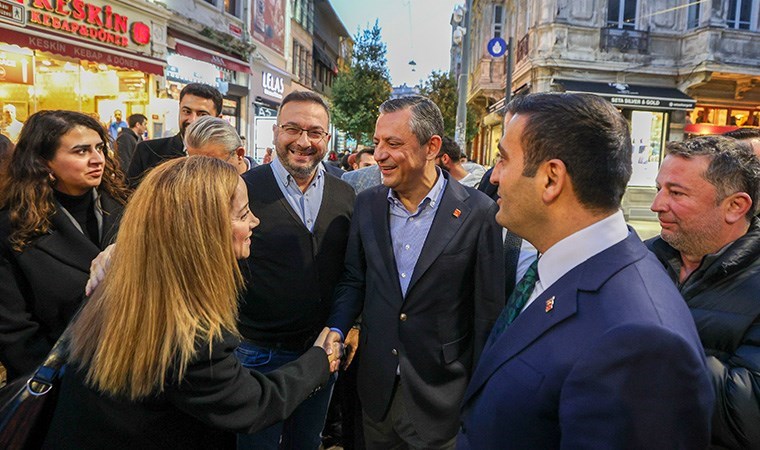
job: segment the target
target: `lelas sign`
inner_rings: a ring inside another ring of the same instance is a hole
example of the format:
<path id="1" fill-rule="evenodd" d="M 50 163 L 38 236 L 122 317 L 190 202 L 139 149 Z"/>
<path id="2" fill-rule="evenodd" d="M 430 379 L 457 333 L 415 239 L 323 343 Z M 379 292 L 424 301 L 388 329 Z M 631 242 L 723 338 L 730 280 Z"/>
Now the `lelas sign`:
<path id="1" fill-rule="evenodd" d="M 151 38 L 151 31 L 149 26 L 142 22 L 130 22 L 130 18 L 125 15 L 116 13 L 110 5 L 101 6 L 81 0 L 30 0 L 29 23 L 85 38 L 121 47 L 129 47 L 130 41 L 138 45 L 145 45 L 149 43 Z"/>
<path id="2" fill-rule="evenodd" d="M 284 82 L 283 78 L 272 74 L 266 71 L 262 71 L 262 83 L 264 91 L 264 94 L 275 98 L 282 99 L 284 92 Z"/>

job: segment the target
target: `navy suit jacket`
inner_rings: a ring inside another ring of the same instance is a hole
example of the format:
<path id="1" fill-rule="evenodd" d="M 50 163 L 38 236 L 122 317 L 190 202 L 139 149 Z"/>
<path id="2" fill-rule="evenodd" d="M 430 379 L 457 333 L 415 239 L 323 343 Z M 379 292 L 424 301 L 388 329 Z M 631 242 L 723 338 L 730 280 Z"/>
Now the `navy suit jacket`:
<path id="1" fill-rule="evenodd" d="M 449 180 L 411 278 L 406 297 L 402 296 L 390 235 L 388 188 L 382 185 L 367 189 L 357 196 L 349 236 L 344 277 L 337 287 L 335 303 L 327 326 L 341 328 L 345 334 L 363 309 L 358 376 L 358 389 L 364 412 L 377 422 L 385 416 L 390 406 L 398 367 L 410 418 L 421 438 L 433 446 L 452 439 L 457 432 L 459 406 L 474 364 L 504 303 L 504 265 L 502 251 L 501 229 L 495 221 L 496 205 L 482 193 L 463 186 L 444 174 Z"/>
<path id="2" fill-rule="evenodd" d="M 536 298 L 482 355 L 463 400 L 462 421 L 457 443 L 458 449 L 526 449 L 530 448 L 625 449 L 705 449 L 710 443 L 710 424 L 714 395 L 706 370 L 703 351 L 692 319 L 685 303 L 655 257 L 649 253 L 636 234 L 632 231 L 628 238 L 598 254 L 573 269 Z"/>

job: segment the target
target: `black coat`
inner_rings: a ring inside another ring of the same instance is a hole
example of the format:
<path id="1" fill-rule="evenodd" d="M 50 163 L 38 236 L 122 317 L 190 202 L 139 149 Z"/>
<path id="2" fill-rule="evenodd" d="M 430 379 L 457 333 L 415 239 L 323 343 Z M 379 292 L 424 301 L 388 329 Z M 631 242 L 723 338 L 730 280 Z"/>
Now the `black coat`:
<path id="1" fill-rule="evenodd" d="M 181 135 L 177 135 L 167 138 L 148 140 L 143 141 L 137 144 L 126 174 L 128 183 L 132 188 L 136 188 L 147 171 L 165 161 L 186 155 L 184 148 L 184 144 Z"/>
<path id="2" fill-rule="evenodd" d="M 328 361 L 323 349 L 313 347 L 297 360 L 265 375 L 242 367 L 233 353 L 240 341 L 226 332 L 221 341 L 215 342 L 211 354 L 206 343 L 199 344 L 196 356 L 188 366 L 181 382 L 167 381 L 163 392 L 147 399 L 135 402 L 108 396 L 84 385 L 82 372 L 70 366 L 64 376 L 57 405 L 44 448 L 71 449 L 192 449 L 234 448 L 235 438 L 232 432 L 251 433 L 288 417 L 299 404 L 328 381 L 329 375 Z"/>
<path id="3" fill-rule="evenodd" d="M 444 173 L 448 182 L 412 275 L 406 296 L 402 295 L 392 245 L 389 221 L 388 187 L 382 186 L 370 188 L 358 194 L 350 228 L 344 275 L 335 292 L 335 303 L 327 323 L 347 333 L 356 317 L 362 312 L 358 388 L 363 410 L 371 419 L 378 421 L 385 417 L 391 403 L 398 366 L 403 382 L 400 386 L 409 402 L 407 412 L 418 433 L 430 446 L 447 441 L 455 436 L 459 425 L 458 413 L 468 380 L 492 326 L 504 305 L 504 264 L 501 228 L 495 221 L 496 204 L 480 192 L 463 186 Z"/>
<path id="4" fill-rule="evenodd" d="M 127 170 L 134 154 L 137 144 L 142 141 L 142 138 L 135 133 L 131 128 L 123 128 L 119 134 L 115 142 L 115 148 L 118 160 L 119 160 L 121 169 L 125 172 Z"/>
<path id="5" fill-rule="evenodd" d="M 52 226 L 47 234 L 36 239 L 20 253 L 12 250 L 9 241 L 11 230 L 9 214 L 7 210 L 0 211 L 0 361 L 6 367 L 9 380 L 30 373 L 42 362 L 78 308 L 83 298 L 91 261 L 114 239 L 122 213 L 122 206 L 104 192 L 99 192 L 103 211 L 103 233 L 100 248 L 79 231 L 65 214 L 57 211 L 52 217 Z"/>
<path id="6" fill-rule="evenodd" d="M 707 356 L 707 364 L 716 392 L 715 412 L 712 427 L 712 444 L 714 448 L 755 449 L 760 448 L 760 353 L 760 221 L 755 217 L 747 234 L 732 243 L 715 259 L 693 273 L 679 289 L 690 309 Z M 650 249 L 666 267 L 672 279 L 678 281 L 679 253 L 658 236 L 645 242 Z"/>

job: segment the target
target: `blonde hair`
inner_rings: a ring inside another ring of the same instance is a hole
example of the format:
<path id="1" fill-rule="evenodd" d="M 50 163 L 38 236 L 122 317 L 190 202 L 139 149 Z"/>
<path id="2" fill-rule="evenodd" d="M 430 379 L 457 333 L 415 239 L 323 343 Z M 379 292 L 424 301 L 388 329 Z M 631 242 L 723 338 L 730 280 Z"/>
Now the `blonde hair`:
<path id="1" fill-rule="evenodd" d="M 182 379 L 188 363 L 195 355 L 197 342 L 210 343 L 226 330 L 237 335 L 237 294 L 244 283 L 232 247 L 231 201 L 240 178 L 233 166 L 217 159 L 201 156 L 170 160 L 152 170 L 142 182 L 127 205 L 107 276 L 100 287 L 88 301 L 73 324 L 70 345 L 70 359 L 86 371 L 86 383 L 102 392 L 135 400 L 163 391 L 167 378 L 177 381 Z"/>

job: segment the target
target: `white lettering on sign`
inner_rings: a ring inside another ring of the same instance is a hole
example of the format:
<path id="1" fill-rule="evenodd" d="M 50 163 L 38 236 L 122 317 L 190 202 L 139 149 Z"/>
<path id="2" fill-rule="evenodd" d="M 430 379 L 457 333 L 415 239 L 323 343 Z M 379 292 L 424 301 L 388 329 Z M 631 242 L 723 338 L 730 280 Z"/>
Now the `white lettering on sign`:
<path id="1" fill-rule="evenodd" d="M 275 98 L 282 99 L 284 92 L 284 81 L 282 77 L 279 77 L 263 70 L 262 75 L 262 85 L 264 90 L 264 94 Z"/>

